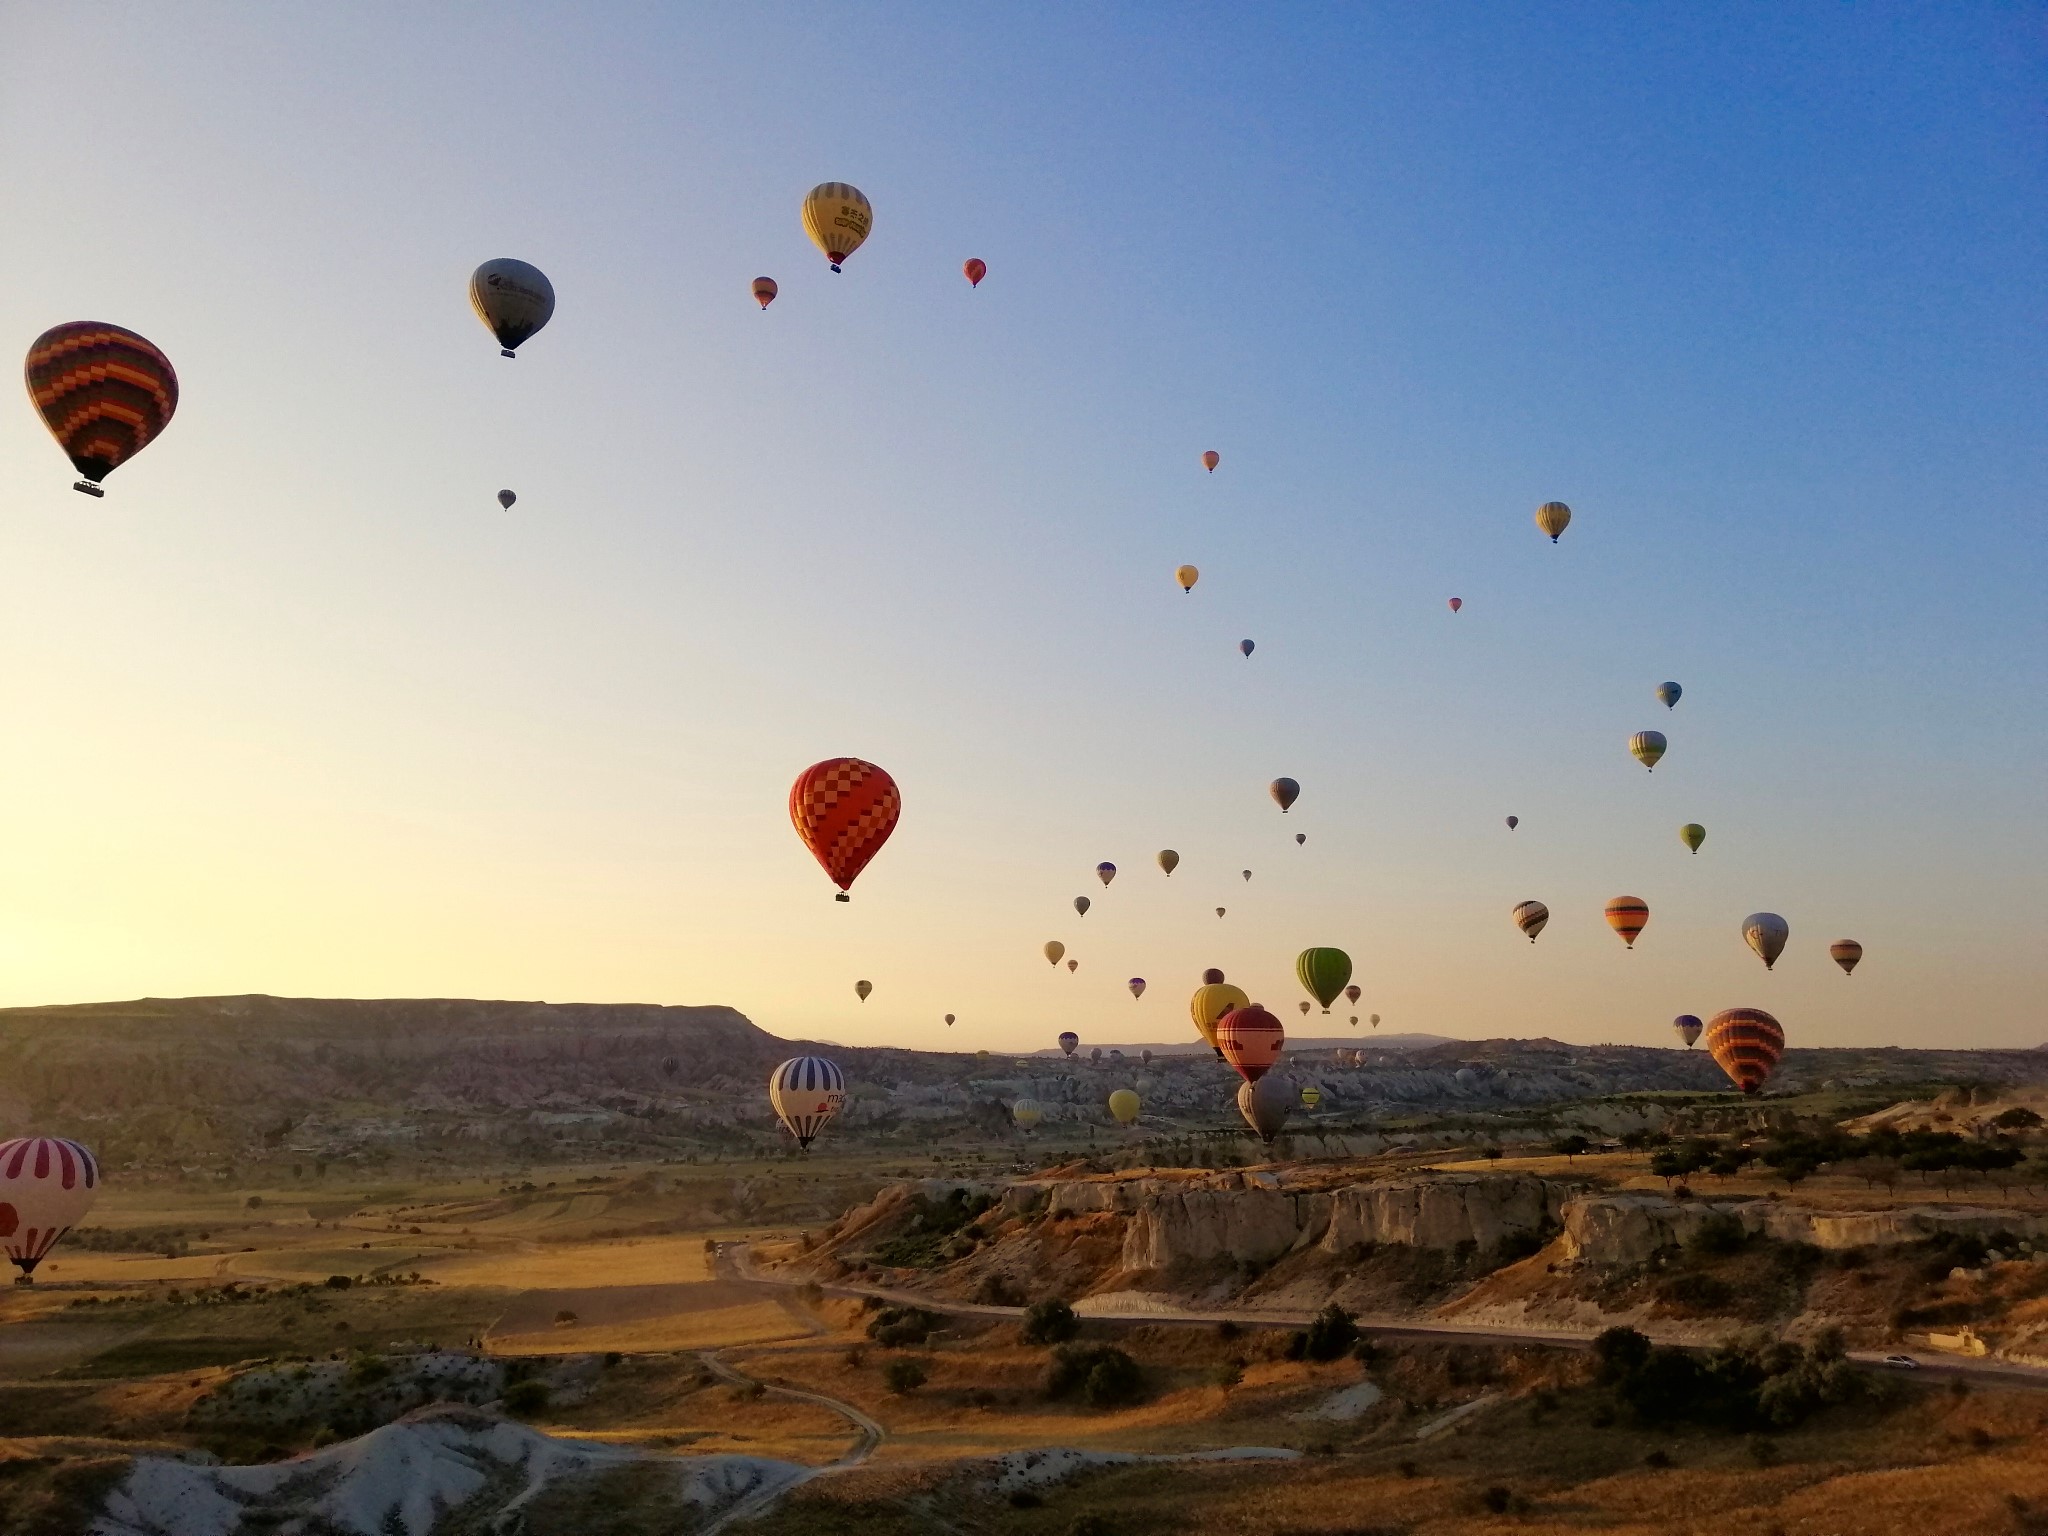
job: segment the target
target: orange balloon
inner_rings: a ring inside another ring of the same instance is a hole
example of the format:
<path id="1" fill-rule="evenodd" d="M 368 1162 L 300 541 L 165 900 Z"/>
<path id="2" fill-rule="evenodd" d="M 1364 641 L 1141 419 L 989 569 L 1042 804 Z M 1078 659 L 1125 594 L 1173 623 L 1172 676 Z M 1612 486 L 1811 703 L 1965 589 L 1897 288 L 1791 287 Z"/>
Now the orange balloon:
<path id="1" fill-rule="evenodd" d="M 986 276 L 987 270 L 986 263 L 978 258 L 970 258 L 964 263 L 963 272 L 969 281 L 971 286 L 978 287 L 979 282 Z"/>
<path id="2" fill-rule="evenodd" d="M 1203 452 L 1201 462 L 1210 473 L 1214 472 L 1220 462 L 1220 454 L 1213 450 Z"/>
<path id="3" fill-rule="evenodd" d="M 1605 908 L 1606 919 L 1617 934 L 1621 936 L 1630 949 L 1649 919 L 1649 908 L 1639 897 L 1621 896 L 1610 901 Z"/>
<path id="4" fill-rule="evenodd" d="M 778 286 L 772 278 L 761 276 L 753 281 L 752 292 L 762 310 L 766 309 L 779 292 Z"/>
<path id="5" fill-rule="evenodd" d="M 1228 1062 L 1248 1082 L 1255 1082 L 1278 1062 L 1285 1045 L 1284 1027 L 1278 1018 L 1257 1003 L 1227 1013 L 1216 1025 L 1217 1047 Z"/>

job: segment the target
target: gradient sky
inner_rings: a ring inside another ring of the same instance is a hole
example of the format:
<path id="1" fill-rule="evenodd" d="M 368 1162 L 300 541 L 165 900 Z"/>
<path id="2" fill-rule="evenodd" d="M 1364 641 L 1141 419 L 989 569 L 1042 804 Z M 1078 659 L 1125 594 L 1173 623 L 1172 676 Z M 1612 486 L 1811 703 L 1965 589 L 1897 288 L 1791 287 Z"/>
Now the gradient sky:
<path id="1" fill-rule="evenodd" d="M 11 4 L 0 12 L 0 331 L 20 353 L 49 324 L 90 317 L 135 327 L 175 359 L 184 397 L 169 432 L 87 501 L 26 401 L 0 411 L 1 1002 L 245 992 L 731 1003 L 780 1034 L 964 1049 L 1178 1038 L 1199 968 L 1217 963 L 1297 1025 L 1291 956 L 1307 943 L 1345 946 L 1384 1028 L 1667 1044 L 1673 1014 L 1767 1006 L 1797 1044 L 2032 1045 L 2046 1039 L 2044 725 L 2048 42 L 2037 6 L 856 7 Z M 843 907 L 788 827 L 786 787 L 806 763 L 844 752 L 884 763 L 905 792 L 903 825 Z M 502 254 L 535 261 L 558 288 L 555 322 L 507 364 L 466 305 L 468 271 Z M 802 194 L 829 178 L 869 193 L 876 233 L 835 277 L 798 228 Z M 1768 975 L 1737 935 L 1755 908 L 1786 915 L 1793 947 Z M 1634 954 L 1600 917 L 1621 892 L 1653 908 Z M 1533 949 L 1507 916 L 1527 896 L 1554 913 Z M 1624 748 L 1643 727 L 1672 738 L 1653 777 Z M 1555 549 L 1530 522 L 1548 497 L 1576 510 Z M 1825 956 L 1842 935 L 1869 950 L 1853 979 Z M 1279 773 L 1304 785 L 1284 819 L 1264 794 Z M 1057 936 L 1083 964 L 1072 977 L 1039 956 Z M 747 294 L 757 272 L 783 286 L 766 316 Z"/>

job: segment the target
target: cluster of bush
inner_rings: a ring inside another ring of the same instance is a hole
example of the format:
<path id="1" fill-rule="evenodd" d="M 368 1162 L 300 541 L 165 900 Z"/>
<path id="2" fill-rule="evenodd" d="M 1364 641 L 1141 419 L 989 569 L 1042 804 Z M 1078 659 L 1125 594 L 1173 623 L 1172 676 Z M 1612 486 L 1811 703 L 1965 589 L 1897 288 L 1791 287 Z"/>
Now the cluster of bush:
<path id="1" fill-rule="evenodd" d="M 1868 1392 L 1867 1381 L 1848 1364 L 1840 1332 L 1830 1329 L 1808 1347 L 1752 1332 L 1707 1353 L 1656 1345 L 1631 1327 L 1607 1329 L 1596 1341 L 1597 1378 L 1639 1424 L 1654 1426 L 1688 1423 L 1740 1432 L 1792 1428 L 1824 1407 L 1854 1401 Z"/>
<path id="2" fill-rule="evenodd" d="M 896 1268 L 932 1268 L 965 1256 L 987 1235 L 978 1220 L 997 1202 L 987 1193 L 972 1194 L 956 1188 L 940 1199 L 917 1196 L 910 1219 L 902 1231 L 876 1245 L 868 1254 L 873 1263 Z"/>
<path id="3" fill-rule="evenodd" d="M 923 1345 L 938 1328 L 940 1320 L 932 1313 L 915 1307 L 885 1306 L 869 1321 L 866 1331 L 869 1338 L 886 1347 L 899 1348 Z"/>
<path id="4" fill-rule="evenodd" d="M 1868 1182 L 1896 1183 L 1900 1171 L 1937 1177 L 1947 1191 L 1958 1177 L 2007 1172 L 2025 1161 L 2024 1149 L 2005 1134 L 1970 1139 L 1952 1131 L 1879 1129 L 1860 1136 L 1834 1127 L 1792 1128 L 1781 1130 L 1760 1146 L 1752 1147 L 1735 1138 L 1694 1137 L 1675 1144 L 1653 1133 L 1635 1132 L 1623 1138 L 1623 1144 L 1652 1150 L 1650 1172 L 1672 1183 L 1701 1172 L 1731 1178 L 1752 1163 L 1761 1163 L 1792 1185 L 1828 1166 L 1853 1166 Z M 2028 1109 L 2014 1108 L 1992 1122 L 2009 1130 L 2025 1130 L 2040 1120 Z M 2035 1176 L 2048 1178 L 2048 1164 L 2040 1164 Z"/>

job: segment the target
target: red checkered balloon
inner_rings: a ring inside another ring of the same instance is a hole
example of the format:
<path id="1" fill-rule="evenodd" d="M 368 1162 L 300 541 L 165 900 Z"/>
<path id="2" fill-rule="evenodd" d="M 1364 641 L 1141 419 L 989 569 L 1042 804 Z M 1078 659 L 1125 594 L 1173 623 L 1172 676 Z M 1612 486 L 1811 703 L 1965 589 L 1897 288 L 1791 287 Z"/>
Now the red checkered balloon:
<path id="1" fill-rule="evenodd" d="M 884 769 L 856 758 L 842 757 L 819 762 L 798 775 L 790 794 L 789 811 L 798 834 L 839 889 L 838 900 L 847 901 L 849 887 L 892 834 L 900 812 L 900 794 L 894 781 Z"/>

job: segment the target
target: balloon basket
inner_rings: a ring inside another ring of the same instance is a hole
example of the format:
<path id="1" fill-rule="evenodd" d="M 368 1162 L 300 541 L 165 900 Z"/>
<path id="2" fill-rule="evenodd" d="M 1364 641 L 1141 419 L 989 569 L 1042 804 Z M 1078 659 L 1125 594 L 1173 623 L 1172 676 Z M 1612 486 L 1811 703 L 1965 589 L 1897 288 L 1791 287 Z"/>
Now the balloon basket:
<path id="1" fill-rule="evenodd" d="M 843 903 L 850 902 L 850 894 L 846 892 L 840 892 L 835 894 L 835 901 Z"/>
<path id="2" fill-rule="evenodd" d="M 81 480 L 74 483 L 73 490 L 97 498 L 102 498 L 104 494 L 103 488 L 89 481 Z"/>
<path id="3" fill-rule="evenodd" d="M 516 358 L 516 352 L 511 349 L 501 349 L 501 357 L 508 359 L 512 359 Z"/>

